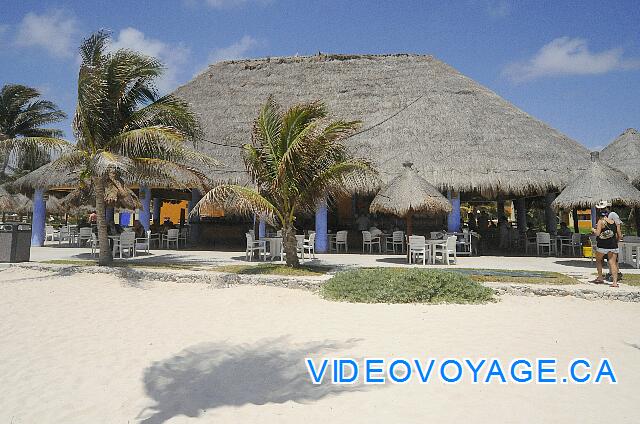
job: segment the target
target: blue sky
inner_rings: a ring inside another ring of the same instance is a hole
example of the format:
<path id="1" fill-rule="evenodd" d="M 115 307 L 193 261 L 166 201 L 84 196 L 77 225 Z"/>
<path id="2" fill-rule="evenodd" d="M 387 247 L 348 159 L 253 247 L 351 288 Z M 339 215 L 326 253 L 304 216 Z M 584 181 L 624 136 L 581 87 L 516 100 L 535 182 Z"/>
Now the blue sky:
<path id="1" fill-rule="evenodd" d="M 628 127 L 640 128 L 640 6 L 639 0 L 617 1 L 520 1 L 498 0 L 422 1 L 171 0 L 142 1 L 122 0 L 90 1 L 5 0 L 0 21 L 0 84 L 19 83 L 40 87 L 45 97 L 56 102 L 71 116 L 74 110 L 77 63 L 76 49 L 82 38 L 100 28 L 112 29 L 115 47 L 133 48 L 160 57 L 167 66 L 167 73 L 160 85 L 165 91 L 187 81 L 209 63 L 224 59 L 318 53 L 386 53 L 407 52 L 434 55 L 494 91 L 527 112 L 591 148 L 601 148 Z M 69 121 L 62 128 L 69 134 Z"/>

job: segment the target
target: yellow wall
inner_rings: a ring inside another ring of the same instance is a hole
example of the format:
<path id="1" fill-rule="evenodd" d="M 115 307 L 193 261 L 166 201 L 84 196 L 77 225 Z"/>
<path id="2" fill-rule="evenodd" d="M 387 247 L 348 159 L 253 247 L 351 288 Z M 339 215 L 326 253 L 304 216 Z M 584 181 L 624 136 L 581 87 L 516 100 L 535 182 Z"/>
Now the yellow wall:
<path id="1" fill-rule="evenodd" d="M 163 202 L 161 207 L 160 216 L 160 223 L 164 222 L 165 218 L 169 218 L 174 224 L 178 224 L 180 221 L 180 213 L 181 209 L 185 209 L 185 218 L 187 215 L 188 205 L 188 201 L 180 201 L 179 203 L 175 204 L 167 202 Z"/>

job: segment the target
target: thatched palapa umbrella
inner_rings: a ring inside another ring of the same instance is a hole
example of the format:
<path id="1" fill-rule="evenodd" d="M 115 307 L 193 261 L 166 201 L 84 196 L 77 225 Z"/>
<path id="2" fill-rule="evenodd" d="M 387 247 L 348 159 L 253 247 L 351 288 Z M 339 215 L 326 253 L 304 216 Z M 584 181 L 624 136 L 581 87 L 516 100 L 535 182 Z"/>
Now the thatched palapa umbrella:
<path id="1" fill-rule="evenodd" d="M 5 212 L 13 211 L 16 207 L 16 202 L 14 196 L 7 191 L 4 187 L 0 186 L 0 211 Z"/>
<path id="2" fill-rule="evenodd" d="M 640 191 L 633 186 L 622 172 L 612 168 L 600 161 L 598 152 L 591 152 L 591 166 L 569 184 L 553 202 L 552 206 L 557 209 L 564 208 L 590 208 L 603 201 L 635 207 L 640 206 Z"/>
<path id="3" fill-rule="evenodd" d="M 603 162 L 610 166 L 620 170 L 626 174 L 634 185 L 640 186 L 640 133 L 633 128 L 629 128 L 603 149 L 600 155 Z"/>
<path id="4" fill-rule="evenodd" d="M 412 235 L 412 216 L 414 212 L 418 212 L 434 214 L 445 213 L 451 212 L 452 206 L 448 199 L 441 194 L 438 190 L 418 174 L 410 162 L 405 162 L 403 171 L 389 182 L 386 186 L 381 189 L 372 202 L 369 209 L 373 213 L 379 212 L 392 214 L 405 218 L 407 223 L 407 235 Z"/>

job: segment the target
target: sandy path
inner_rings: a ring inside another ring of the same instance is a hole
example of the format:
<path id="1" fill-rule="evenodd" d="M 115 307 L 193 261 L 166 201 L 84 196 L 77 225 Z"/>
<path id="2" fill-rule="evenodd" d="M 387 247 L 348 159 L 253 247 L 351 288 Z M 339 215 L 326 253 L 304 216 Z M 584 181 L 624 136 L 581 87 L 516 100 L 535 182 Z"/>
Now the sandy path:
<path id="1" fill-rule="evenodd" d="M 505 297 L 499 303 L 479 306 L 359 305 L 326 302 L 309 292 L 265 287 L 240 287 L 219 290 L 196 284 L 125 282 L 106 275 L 57 276 L 35 271 L 9 268 L 0 272 L 0 423 L 256 423 L 291 423 L 488 422 L 637 422 L 640 402 L 640 304 L 563 298 Z M 514 357 L 556 357 L 562 362 L 574 357 L 610 358 L 620 381 L 618 385 L 526 385 L 418 384 L 374 386 L 311 386 L 303 362 L 304 356 L 392 357 L 500 357 L 506 361 Z"/>

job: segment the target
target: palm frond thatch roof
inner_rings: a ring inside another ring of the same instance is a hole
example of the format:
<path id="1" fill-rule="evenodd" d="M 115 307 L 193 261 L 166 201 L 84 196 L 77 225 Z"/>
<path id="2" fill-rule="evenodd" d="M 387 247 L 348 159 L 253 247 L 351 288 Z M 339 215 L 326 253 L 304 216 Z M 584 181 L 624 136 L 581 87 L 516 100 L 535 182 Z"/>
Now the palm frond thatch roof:
<path id="1" fill-rule="evenodd" d="M 600 155 L 601 159 L 610 166 L 618 169 L 625 173 L 633 184 L 640 185 L 640 133 L 633 128 L 629 128 L 603 149 Z"/>
<path id="2" fill-rule="evenodd" d="M 55 168 L 52 163 L 48 163 L 17 179 L 11 185 L 19 190 L 27 191 L 35 189 L 64 188 L 72 188 L 77 187 L 80 181 L 80 172 Z"/>
<path id="3" fill-rule="evenodd" d="M 17 207 L 16 200 L 12 194 L 7 191 L 4 187 L 0 186 L 0 212 L 6 212 L 13 211 Z"/>
<path id="4" fill-rule="evenodd" d="M 319 55 L 311 57 L 291 57 L 217 62 L 174 93 L 189 102 L 200 118 L 205 136 L 200 149 L 224 162 L 211 178 L 248 180 L 243 163 L 241 146 L 250 141 L 252 124 L 263 102 L 272 94 L 278 103 L 287 105 L 316 100 L 326 103 L 331 113 L 340 119 L 364 121 L 362 130 L 348 141 L 355 155 L 371 161 L 380 172 L 383 183 L 392 180 L 404 161 L 412 161 L 422 176 L 439 188 L 463 191 L 475 190 L 512 193 L 538 192 L 565 185 L 588 165 L 589 153 L 585 147 L 517 108 L 493 92 L 430 55 Z"/>
<path id="5" fill-rule="evenodd" d="M 430 214 L 448 213 L 452 211 L 452 206 L 448 199 L 441 194 L 437 189 L 420 176 L 416 170 L 412 167 L 412 163 L 406 162 L 403 171 L 394 178 L 385 186 L 381 189 L 373 200 L 370 206 L 371 213 L 387 213 L 402 217 L 406 216 L 411 211 L 420 212 Z"/>
<path id="6" fill-rule="evenodd" d="M 640 191 L 631 184 L 623 173 L 605 164 L 600 161 L 598 152 L 593 152 L 591 166 L 581 174 L 563 190 L 559 196 L 553 201 L 552 206 L 557 209 L 563 208 L 568 209 L 580 207 L 584 207 L 589 208 L 602 201 L 607 201 L 612 203 L 623 204 L 629 206 L 640 206 Z"/>

